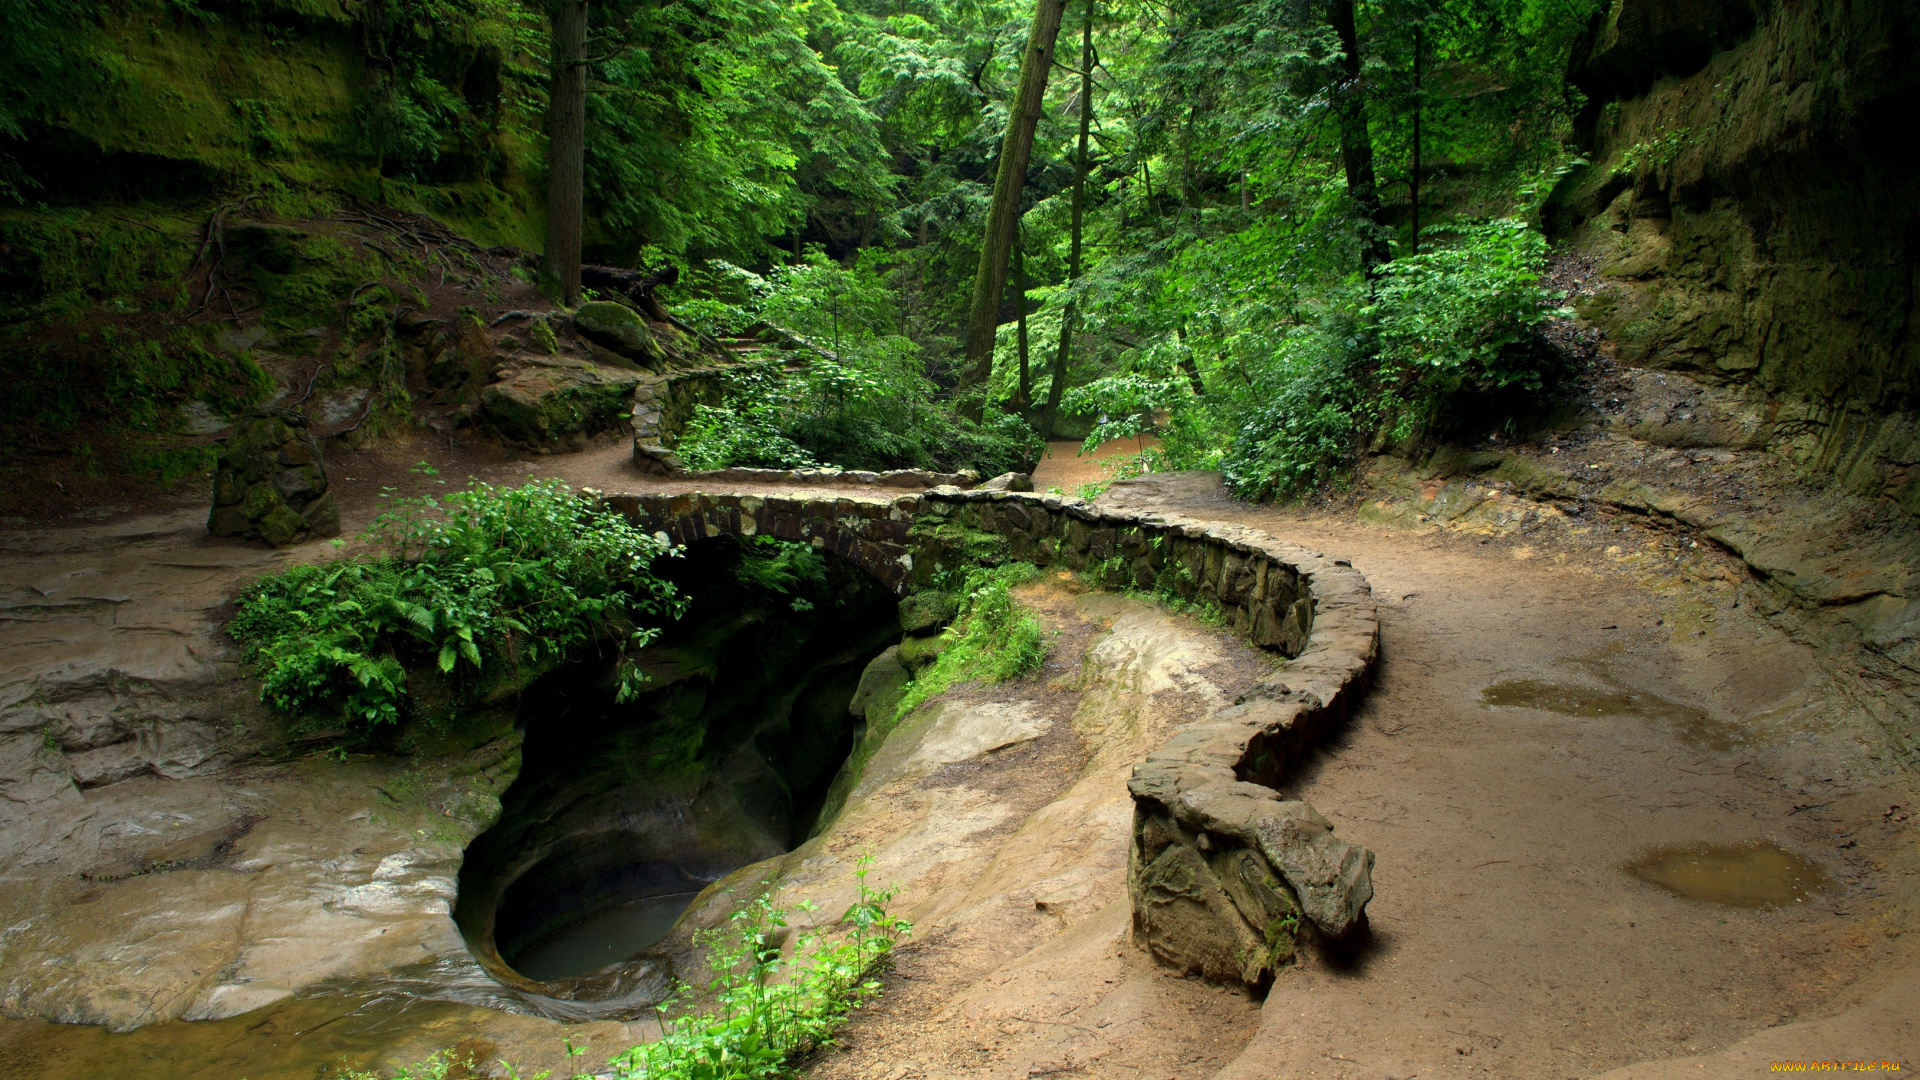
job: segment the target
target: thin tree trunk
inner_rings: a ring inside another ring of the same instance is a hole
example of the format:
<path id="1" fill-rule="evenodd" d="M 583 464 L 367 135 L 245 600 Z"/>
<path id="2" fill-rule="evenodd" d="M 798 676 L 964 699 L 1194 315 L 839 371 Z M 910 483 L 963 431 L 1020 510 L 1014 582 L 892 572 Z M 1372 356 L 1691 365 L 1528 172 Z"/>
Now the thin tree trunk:
<path id="1" fill-rule="evenodd" d="M 1374 226 L 1373 234 L 1362 251 L 1362 266 L 1370 275 L 1375 266 L 1388 260 L 1391 254 L 1380 226 L 1381 212 L 1362 86 L 1362 59 L 1355 22 L 1355 0 L 1328 0 L 1327 18 L 1340 40 L 1343 52 L 1341 63 L 1342 83 L 1336 96 L 1341 125 L 1341 153 L 1349 195 L 1358 210 Z"/>
<path id="2" fill-rule="evenodd" d="M 1031 384 L 1027 308 L 1027 290 L 1028 286 L 1024 258 L 1024 238 L 1023 233 L 1018 236 L 1014 251 L 1015 303 L 1017 327 L 1017 346 L 1019 377 L 1016 403 L 1023 412 L 1031 400 Z"/>
<path id="3" fill-rule="evenodd" d="M 552 0 L 551 82 L 548 116 L 549 160 L 546 272 L 556 286 L 563 306 L 574 307 L 580 303 L 582 262 L 586 60 L 588 0 Z"/>
<path id="4" fill-rule="evenodd" d="M 1086 180 L 1090 169 L 1090 130 L 1092 117 L 1093 65 L 1092 34 L 1096 0 L 1086 0 L 1080 69 L 1079 127 L 1071 205 L 1068 282 L 1070 287 L 1081 275 Z M 1042 432 L 1044 439 L 1053 437 L 1060 402 L 1062 397 L 1077 319 L 1077 301 L 1070 296 L 1064 308 L 1060 336 L 1054 361 Z M 1125 202 L 1123 192 L 1121 200 L 1122 228 L 1124 228 Z"/>
<path id="5" fill-rule="evenodd" d="M 1038 0 L 1024 53 L 1020 79 L 1008 118 L 1008 127 L 999 158 L 992 201 L 987 220 L 970 312 L 961 387 L 985 386 L 991 375 L 995 333 L 1019 211 L 1022 189 L 1051 66 L 1065 0 Z M 973 419 L 979 419 L 980 411 L 968 407 Z"/>
<path id="6" fill-rule="evenodd" d="M 1411 189 L 1411 221 L 1412 227 L 1411 254 L 1419 255 L 1421 220 L 1421 196 L 1422 166 L 1421 159 L 1423 102 L 1422 93 L 1424 26 L 1416 22 L 1414 37 L 1413 77 L 1414 97 L 1410 185 Z"/>

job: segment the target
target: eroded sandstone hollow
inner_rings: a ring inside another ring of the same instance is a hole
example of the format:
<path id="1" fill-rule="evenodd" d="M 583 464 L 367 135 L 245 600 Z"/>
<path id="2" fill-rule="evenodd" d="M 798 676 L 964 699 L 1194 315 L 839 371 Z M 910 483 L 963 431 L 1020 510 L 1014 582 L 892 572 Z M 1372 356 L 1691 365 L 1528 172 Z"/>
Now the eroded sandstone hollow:
<path id="1" fill-rule="evenodd" d="M 695 895 L 728 872 L 785 852 L 811 835 L 858 730 L 848 707 L 867 662 L 900 637 L 895 597 L 858 568 L 800 545 L 722 537 L 694 544 L 667 571 L 691 604 L 685 616 L 637 658 L 648 680 L 636 698 L 619 701 L 614 658 L 581 660 L 531 686 L 520 707 L 525 739 L 519 776 L 503 795 L 499 821 L 467 846 L 454 914 L 475 956 L 495 977 L 539 1000 L 551 997 L 597 1003 L 606 1012 L 630 1011 L 663 998 L 675 972 L 672 947 L 652 948 Z"/>

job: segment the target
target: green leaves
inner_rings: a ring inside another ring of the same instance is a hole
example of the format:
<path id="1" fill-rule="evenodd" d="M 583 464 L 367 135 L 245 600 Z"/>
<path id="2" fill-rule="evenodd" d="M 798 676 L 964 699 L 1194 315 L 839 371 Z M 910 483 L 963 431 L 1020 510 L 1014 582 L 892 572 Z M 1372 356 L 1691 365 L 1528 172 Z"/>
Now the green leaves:
<path id="1" fill-rule="evenodd" d="M 789 1062 L 829 1045 L 852 1011 L 880 993 L 882 984 L 870 976 L 887 962 L 897 941 L 911 933 L 912 924 L 885 911 L 897 889 L 872 887 L 866 881 L 873 859 L 862 855 L 857 865 L 858 898 L 835 927 L 798 934 L 790 959 L 781 945 L 789 914 L 762 894 L 734 913 L 727 925 L 696 934 L 696 942 L 708 949 L 709 978 L 700 996 L 712 1002 L 710 1009 L 673 1014 L 674 1000 L 659 1007 L 662 1038 L 634 1047 L 612 1060 L 614 1080 L 765 1080 L 791 1074 Z M 682 987 L 681 999 L 694 997 L 691 987 Z M 808 913 L 818 908 L 804 901 L 799 907 Z"/>
<path id="2" fill-rule="evenodd" d="M 387 556 L 296 567 L 263 579 L 240 598 L 230 631 L 262 676 L 262 698 L 308 727 L 336 724 L 363 729 L 399 721 L 408 710 L 407 666 L 431 666 L 468 694 L 551 664 L 601 640 L 645 644 L 663 623 L 678 617 L 684 602 L 651 568 L 666 548 L 617 514 L 582 501 L 558 481 L 545 481 L 503 490 L 479 483 L 445 498 L 402 501 L 376 521 L 367 537 L 386 545 Z"/>
<path id="3" fill-rule="evenodd" d="M 1546 238 L 1520 220 L 1510 218 L 1430 230 L 1430 235 L 1456 237 L 1453 244 L 1389 263 L 1364 314 L 1376 320 L 1383 393 L 1429 412 L 1445 396 L 1467 387 L 1541 389 L 1546 374 L 1538 351 L 1525 347 L 1533 329 L 1551 315 L 1556 294 L 1537 285 L 1545 271 Z"/>

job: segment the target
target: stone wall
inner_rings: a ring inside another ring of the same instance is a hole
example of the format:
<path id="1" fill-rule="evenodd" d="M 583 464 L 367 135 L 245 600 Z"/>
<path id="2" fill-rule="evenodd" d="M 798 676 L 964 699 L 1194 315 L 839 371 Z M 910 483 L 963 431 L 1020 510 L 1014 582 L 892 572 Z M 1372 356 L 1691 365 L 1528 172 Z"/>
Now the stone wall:
<path id="1" fill-rule="evenodd" d="M 656 475 L 671 475 L 685 472 L 684 465 L 672 450 L 697 404 L 716 406 L 724 402 L 725 382 L 728 376 L 740 370 L 739 366 L 730 365 L 671 372 L 643 379 L 634 392 L 632 410 L 634 461 L 641 472 Z"/>
<path id="2" fill-rule="evenodd" d="M 1369 585 L 1348 563 L 1291 545 L 1258 531 L 1155 514 L 1117 513 L 1061 496 L 945 487 L 901 497 L 812 499 L 738 495 L 614 495 L 605 500 L 647 529 L 681 545 L 716 535 L 769 535 L 812 543 L 864 567 L 895 593 L 909 593 L 948 567 L 1015 560 L 1082 570 L 1109 587 L 1133 587 L 1216 607 L 1225 625 L 1289 660 L 1245 698 L 1182 732 L 1138 765 L 1129 785 L 1136 807 L 1129 880 L 1137 939 L 1163 961 L 1217 979 L 1261 983 L 1291 954 L 1296 935 L 1307 927 L 1332 938 L 1362 930 L 1375 856 L 1364 848 L 1333 837 L 1330 824 L 1310 806 L 1279 794 L 1305 752 L 1348 714 L 1368 684 L 1378 651 L 1378 620 Z"/>

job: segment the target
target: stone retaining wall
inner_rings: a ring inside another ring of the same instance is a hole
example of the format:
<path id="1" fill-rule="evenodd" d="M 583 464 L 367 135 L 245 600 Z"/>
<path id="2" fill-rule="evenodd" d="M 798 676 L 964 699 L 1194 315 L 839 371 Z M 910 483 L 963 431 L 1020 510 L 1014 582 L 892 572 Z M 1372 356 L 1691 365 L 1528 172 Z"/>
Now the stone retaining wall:
<path id="1" fill-rule="evenodd" d="M 1110 512 L 1076 498 L 947 487 L 895 498 L 806 499 L 750 495 L 615 495 L 606 500 L 645 528 L 681 545 L 716 535 L 769 535 L 812 543 L 861 565 L 896 593 L 909 593 L 946 568 L 1012 559 L 1087 571 L 1107 586 L 1145 589 L 1217 608 L 1226 626 L 1290 660 L 1239 701 L 1181 732 L 1137 766 L 1128 786 L 1136 804 L 1129 878 L 1137 938 L 1163 961 L 1218 979 L 1261 983 L 1291 955 L 1296 935 L 1308 926 L 1331 938 L 1362 929 L 1375 856 L 1364 848 L 1333 837 L 1330 824 L 1309 805 L 1279 794 L 1306 752 L 1349 713 L 1366 689 L 1378 654 L 1378 619 L 1368 583 L 1349 563 L 1285 543 L 1259 531 L 1166 515 Z"/>

